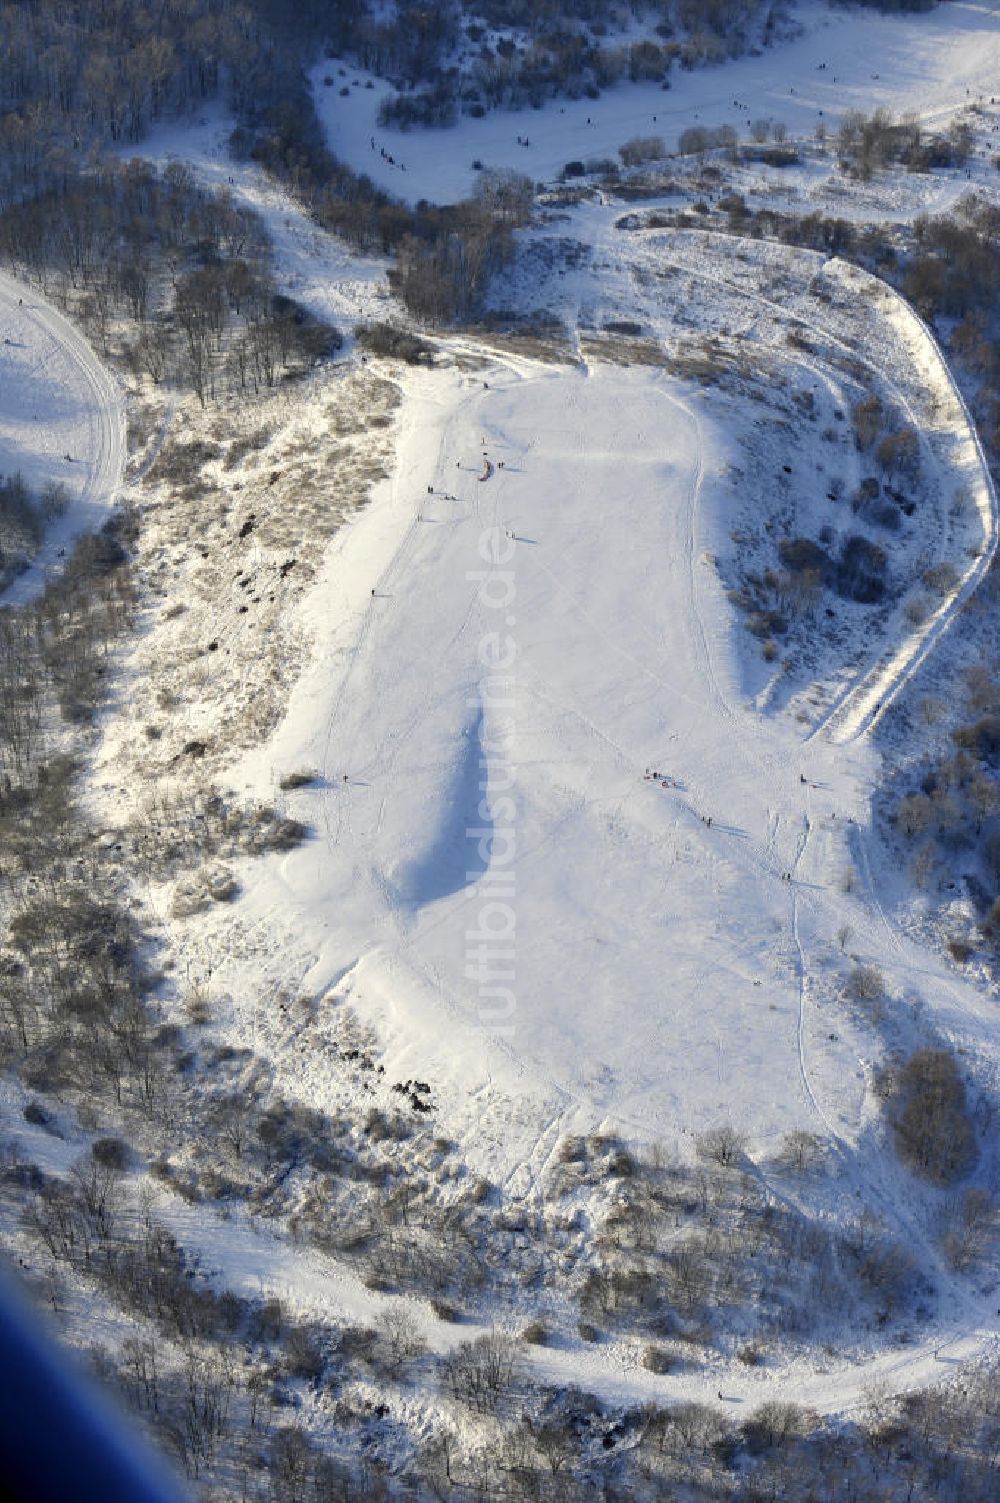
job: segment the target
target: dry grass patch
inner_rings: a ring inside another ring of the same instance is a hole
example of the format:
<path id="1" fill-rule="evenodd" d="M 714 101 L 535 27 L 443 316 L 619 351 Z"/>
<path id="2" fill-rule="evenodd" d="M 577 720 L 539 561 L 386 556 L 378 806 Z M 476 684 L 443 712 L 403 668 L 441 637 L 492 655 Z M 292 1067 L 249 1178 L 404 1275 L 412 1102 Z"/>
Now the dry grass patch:
<path id="1" fill-rule="evenodd" d="M 285 711 L 288 690 L 304 660 L 306 645 L 296 625 L 294 607 L 314 579 L 331 537 L 367 502 L 372 486 L 392 469 L 398 388 L 367 367 L 329 367 L 295 388 L 266 394 L 244 414 L 236 409 L 200 411 L 192 404 L 179 415 L 140 493 L 137 570 L 147 606 L 146 629 L 136 648 L 119 734 L 109 741 L 109 755 L 143 777 L 182 776 L 191 759 L 185 748 L 197 742 L 200 771 L 217 770 L 271 733 Z M 157 727 L 154 737 L 141 732 L 150 723 Z"/>
<path id="2" fill-rule="evenodd" d="M 651 339 L 589 334 L 581 337 L 580 346 L 582 352 L 587 359 L 601 360 L 622 366 L 637 365 L 657 367 L 667 367 L 668 357 L 658 343 Z"/>
<path id="3" fill-rule="evenodd" d="M 551 364 L 572 365 L 576 363 L 576 355 L 565 332 L 540 335 L 525 333 L 514 333 L 506 334 L 477 327 L 470 327 L 462 332 L 484 346 L 504 354 L 514 354 Z"/>

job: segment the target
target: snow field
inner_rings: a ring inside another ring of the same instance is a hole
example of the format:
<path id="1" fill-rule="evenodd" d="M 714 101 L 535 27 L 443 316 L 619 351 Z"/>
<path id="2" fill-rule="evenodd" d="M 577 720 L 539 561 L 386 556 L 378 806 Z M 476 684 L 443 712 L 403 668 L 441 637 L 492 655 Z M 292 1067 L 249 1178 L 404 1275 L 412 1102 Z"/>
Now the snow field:
<path id="1" fill-rule="evenodd" d="M 748 716 L 738 701 L 736 660 L 721 628 L 728 611 L 699 547 L 701 492 L 722 463 L 725 442 L 672 381 L 662 376 L 595 366 L 591 374 L 489 370 L 490 383 L 448 375 L 412 377 L 408 406 L 418 408 L 383 517 L 395 516 L 394 547 L 363 517 L 339 560 L 340 573 L 374 580 L 350 645 L 322 691 L 328 710 L 318 713 L 319 675 L 330 672 L 329 658 L 300 685 L 267 761 L 275 765 L 323 764 L 322 841 L 291 855 L 249 899 L 250 914 L 291 908 L 320 943 L 306 989 L 318 995 L 349 970 L 336 995 L 377 1023 L 394 1076 L 418 1060 L 422 1075 L 453 1082 L 457 1096 L 483 1086 L 589 1127 L 607 1118 L 632 1136 L 673 1138 L 730 1117 L 762 1143 L 812 1121 L 812 1107 L 798 1079 L 795 970 L 784 871 L 794 863 L 802 817 L 778 817 L 783 800 L 800 803 L 798 738 Z M 516 1013 L 493 1028 L 468 976 L 467 934 L 498 877 L 480 851 L 481 810 L 506 797 L 515 803 Z M 483 660 L 497 631 L 513 644 L 513 705 L 501 705 Z M 532 1158 L 538 1127 L 529 1136 L 469 1148 L 513 1169 Z M 855 804 L 840 754 L 819 744 L 810 754 L 850 807 Z M 498 617 L 481 594 L 480 570 L 499 581 L 508 561 L 514 598 Z M 480 484 L 481 437 L 504 468 Z M 676 777 L 676 788 L 645 781 L 646 767 Z"/>
<path id="2" fill-rule="evenodd" d="M 931 128 L 944 125 L 967 104 L 996 95 L 1000 56 L 1000 31 L 994 6 L 986 0 L 956 0 L 925 15 L 882 16 L 850 9 L 842 13 L 814 0 L 798 8 L 804 29 L 797 38 L 722 66 L 672 72 L 669 92 L 654 84 L 622 84 L 594 100 L 549 100 L 540 110 L 492 111 L 479 121 L 464 115 L 452 129 L 405 131 L 378 127 L 380 101 L 395 92 L 386 81 L 331 58 L 318 63 L 310 72 L 316 100 L 334 154 L 389 192 L 409 202 L 451 202 L 471 195 L 476 183 L 475 159 L 489 168 L 513 168 L 541 182 L 550 182 L 573 159 L 617 158 L 618 147 L 635 135 L 663 134 L 671 151 L 686 126 L 732 124 L 745 139 L 750 122 L 762 117 L 784 122 L 793 136 L 811 136 L 820 122 L 832 129 L 847 110 L 881 108 L 916 115 Z"/>

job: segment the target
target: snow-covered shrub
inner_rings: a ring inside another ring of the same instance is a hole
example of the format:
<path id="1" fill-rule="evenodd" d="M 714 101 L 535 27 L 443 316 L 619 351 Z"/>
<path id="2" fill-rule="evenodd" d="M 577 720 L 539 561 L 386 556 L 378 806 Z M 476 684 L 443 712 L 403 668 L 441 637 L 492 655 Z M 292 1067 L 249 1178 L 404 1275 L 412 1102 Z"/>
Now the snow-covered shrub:
<path id="1" fill-rule="evenodd" d="M 855 437 L 859 449 L 868 449 L 875 441 L 882 427 L 884 415 L 881 401 L 875 393 L 869 393 L 852 407 L 851 414 Z"/>
<path id="2" fill-rule="evenodd" d="M 471 1341 L 460 1343 L 443 1362 L 443 1378 L 446 1387 L 453 1397 L 479 1413 L 496 1413 L 507 1398 L 519 1375 L 522 1358 L 517 1340 L 506 1333 L 494 1330 Z"/>
<path id="3" fill-rule="evenodd" d="M 852 534 L 844 540 L 834 577 L 835 589 L 843 597 L 861 604 L 877 604 L 885 594 L 888 559 L 885 549 L 859 534 Z"/>
<path id="4" fill-rule="evenodd" d="M 651 1343 L 644 1348 L 642 1360 L 644 1368 L 655 1374 L 664 1374 L 670 1372 L 676 1364 L 672 1353 L 662 1346 Z"/>
<path id="5" fill-rule="evenodd" d="M 762 1405 L 743 1423 L 742 1430 L 747 1447 L 751 1454 L 757 1454 L 784 1445 L 790 1440 L 806 1434 L 817 1423 L 814 1415 L 797 1405 L 773 1400 Z"/>
<path id="6" fill-rule="evenodd" d="M 978 1156 L 972 1125 L 967 1108 L 966 1090 L 952 1055 L 942 1047 L 917 1050 L 902 1066 L 889 1074 L 885 1083 L 888 1093 L 888 1115 L 898 1153 L 903 1161 L 923 1177 L 938 1185 L 950 1184 L 966 1175 L 974 1165 Z"/>
<path id="7" fill-rule="evenodd" d="M 745 1151 L 747 1137 L 731 1124 L 727 1123 L 708 1130 L 700 1135 L 697 1140 L 698 1156 L 715 1162 L 724 1167 L 731 1167 L 740 1161 Z"/>
<path id="8" fill-rule="evenodd" d="M 619 155 L 624 166 L 629 167 L 640 165 L 645 162 L 662 160 L 666 155 L 666 147 L 663 138 L 658 135 L 632 137 L 619 148 Z"/>
<path id="9" fill-rule="evenodd" d="M 885 984 L 881 970 L 873 964 L 857 964 L 849 975 L 845 984 L 845 996 L 854 1001 L 872 1002 L 881 998 L 885 992 Z"/>

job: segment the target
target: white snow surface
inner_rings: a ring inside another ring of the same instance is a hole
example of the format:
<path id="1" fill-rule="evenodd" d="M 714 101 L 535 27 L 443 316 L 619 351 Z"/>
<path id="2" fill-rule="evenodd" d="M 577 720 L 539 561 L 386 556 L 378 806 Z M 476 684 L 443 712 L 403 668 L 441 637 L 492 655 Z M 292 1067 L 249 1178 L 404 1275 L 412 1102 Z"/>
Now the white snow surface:
<path id="1" fill-rule="evenodd" d="M 125 425 L 123 397 L 116 383 L 78 330 L 34 289 L 0 271 L 0 446 L 0 475 L 20 473 L 35 493 L 52 481 L 64 485 L 70 500 L 64 516 L 51 528 L 29 568 L 0 595 L 0 604 L 23 605 L 42 589 L 47 574 L 78 535 L 97 529 L 109 514 L 118 494 L 125 463 Z"/>
<path id="2" fill-rule="evenodd" d="M 380 514 L 358 525 L 339 573 L 375 583 L 339 663 L 325 660 L 297 691 L 273 761 L 320 762 L 327 776 L 318 841 L 281 863 L 282 893 L 262 892 L 263 904 L 291 905 L 320 946 L 308 990 L 339 984 L 377 1014 L 397 1075 L 412 1066 L 467 1093 L 494 1084 L 510 1099 L 532 1089 L 590 1125 L 608 1115 L 640 1136 L 698 1128 L 733 1113 L 760 1138 L 806 1124 L 812 1111 L 797 1072 L 797 982 L 788 931 L 789 896 L 780 874 L 794 863 L 805 829 L 795 794 L 803 756 L 795 738 L 785 744 L 735 703 L 736 672 L 718 585 L 700 561 L 702 488 L 725 456 L 725 442 L 680 387 L 664 378 L 601 367 L 589 374 L 507 368 L 490 380 L 435 376 L 414 380 L 405 445 L 381 527 L 393 537 L 379 558 L 367 542 Z M 480 970 L 474 930 L 503 924 L 505 871 L 512 871 L 514 1010 L 510 1017 L 469 972 Z M 809 752 L 809 763 L 851 811 L 860 753 L 842 754 L 822 743 Z M 482 436 L 500 469 L 480 483 Z M 494 654 L 513 655 L 512 684 L 491 668 Z M 673 790 L 644 780 L 646 767 L 677 775 Z M 511 1142 L 489 1151 L 519 1163 L 524 1144 Z M 491 856 L 483 829 L 499 827 Z M 320 674 L 326 704 L 316 725 Z M 766 998 L 752 983 L 768 976 Z"/>
<path id="3" fill-rule="evenodd" d="M 821 122 L 834 127 L 847 110 L 882 107 L 897 113 L 912 113 L 931 128 L 944 125 L 967 104 L 996 96 L 1000 74 L 1000 25 L 994 0 L 954 0 L 922 15 L 881 15 L 851 8 L 833 9 L 821 0 L 810 0 L 796 9 L 803 28 L 799 37 L 719 67 L 672 71 L 669 92 L 654 84 L 621 84 L 594 100 L 552 100 L 538 110 L 492 111 L 479 120 L 464 116 L 456 127 L 439 130 L 390 130 L 378 126 L 379 103 L 396 92 L 389 83 L 335 58 L 322 61 L 310 72 L 317 104 L 334 154 L 389 192 L 407 201 L 451 202 L 471 195 L 477 180 L 474 159 L 489 168 L 514 168 L 543 183 L 555 179 L 569 160 L 616 159 L 619 146 L 635 135 L 663 134 L 669 150 L 675 150 L 680 133 L 688 126 L 733 124 L 744 139 L 750 122 L 762 117 L 784 122 L 792 136 L 810 136 Z"/>

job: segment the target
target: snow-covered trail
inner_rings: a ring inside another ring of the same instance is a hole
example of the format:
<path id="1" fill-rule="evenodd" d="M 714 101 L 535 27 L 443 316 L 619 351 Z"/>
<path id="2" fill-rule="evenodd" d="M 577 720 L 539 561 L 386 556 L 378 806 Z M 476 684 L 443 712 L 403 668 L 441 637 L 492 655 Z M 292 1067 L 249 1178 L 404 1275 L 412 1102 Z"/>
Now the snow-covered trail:
<path id="1" fill-rule="evenodd" d="M 123 394 L 81 333 L 34 289 L 0 271 L 0 326 L 4 338 L 0 351 L 0 474 L 20 471 L 34 490 L 54 481 L 65 486 L 70 500 L 65 515 L 48 530 L 44 543 L 30 566 L 0 597 L 4 605 L 23 606 L 43 589 L 45 578 L 77 536 L 100 527 L 116 500 L 125 465 L 125 420 Z"/>
<path id="2" fill-rule="evenodd" d="M 972 416 L 932 332 L 908 302 L 891 287 L 879 282 L 888 316 L 906 329 L 914 354 L 914 362 L 953 431 L 955 471 L 964 483 L 969 504 L 975 506 L 982 530 L 982 545 L 954 587 L 918 629 L 908 633 L 898 645 L 890 644 L 875 665 L 850 687 L 814 730 L 842 741 L 854 740 L 872 728 L 933 652 L 992 566 L 997 548 L 1000 510 L 993 478 Z M 828 264 L 843 279 L 878 281 L 836 259 Z"/>
<path id="3" fill-rule="evenodd" d="M 716 1359 L 705 1367 L 656 1376 L 641 1365 L 642 1346 L 635 1341 L 613 1340 L 596 1345 L 573 1339 L 544 1347 L 526 1346 L 522 1349 L 529 1378 L 558 1387 L 576 1387 L 598 1394 L 605 1402 L 624 1404 L 698 1401 L 741 1419 L 763 1402 L 790 1401 L 829 1415 L 857 1412 L 879 1391 L 902 1393 L 948 1380 L 963 1363 L 997 1353 L 1000 1341 L 995 1324 L 984 1322 L 935 1328 L 919 1343 L 901 1348 L 883 1347 L 873 1340 L 869 1350 L 848 1358 L 773 1355 L 765 1365 L 753 1368 Z M 441 1355 L 490 1328 L 466 1321 L 456 1325 L 437 1320 L 426 1302 L 409 1295 L 385 1295 L 371 1290 L 357 1271 L 309 1246 L 293 1245 L 269 1228 L 239 1215 L 223 1218 L 203 1205 L 193 1206 L 147 1179 L 155 1212 L 206 1271 L 223 1270 L 219 1283 L 251 1300 L 277 1296 L 299 1317 L 372 1325 L 384 1311 L 404 1304 L 431 1352 Z"/>
<path id="4" fill-rule="evenodd" d="M 611 1340 L 596 1345 L 562 1337 L 548 1347 L 523 1347 L 528 1377 L 558 1386 L 577 1386 L 600 1395 L 606 1402 L 623 1404 L 698 1401 L 739 1417 L 766 1401 L 789 1400 L 828 1414 L 847 1414 L 864 1407 L 873 1391 L 904 1392 L 950 1379 L 962 1363 L 998 1353 L 1000 1338 L 990 1308 L 981 1321 L 945 1322 L 926 1332 L 921 1342 L 898 1348 L 881 1346 L 876 1339 L 852 1357 L 771 1354 L 766 1365 L 754 1368 L 716 1358 L 704 1367 L 655 1376 L 641 1365 L 642 1344 L 634 1340 Z M 174 1233 L 190 1258 L 219 1285 L 252 1300 L 278 1296 L 294 1316 L 371 1326 L 385 1310 L 405 1305 L 432 1353 L 442 1355 L 488 1328 L 469 1321 L 453 1324 L 436 1319 L 426 1301 L 410 1295 L 386 1295 L 370 1289 L 360 1270 L 307 1245 L 291 1242 L 281 1231 L 238 1210 L 221 1214 L 206 1203 L 192 1204 L 146 1174 L 139 1179 L 155 1216 Z M 66 1174 L 85 1147 L 68 1126 L 65 1138 L 26 1122 L 22 1111 L 29 1094 L 7 1079 L 0 1086 L 10 1139 L 50 1173 Z"/>

